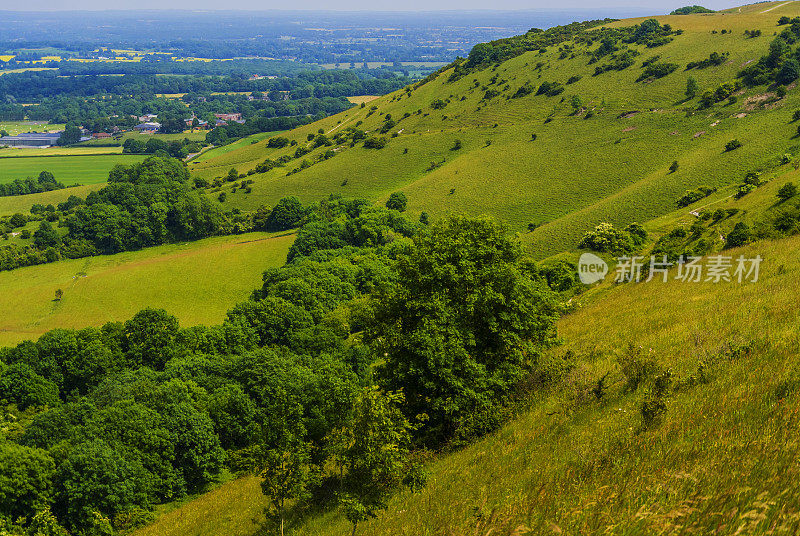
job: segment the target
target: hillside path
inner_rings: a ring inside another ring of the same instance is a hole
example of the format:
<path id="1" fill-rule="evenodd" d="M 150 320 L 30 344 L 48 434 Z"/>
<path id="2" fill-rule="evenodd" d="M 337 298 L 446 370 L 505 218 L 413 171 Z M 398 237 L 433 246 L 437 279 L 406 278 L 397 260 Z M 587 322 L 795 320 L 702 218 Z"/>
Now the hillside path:
<path id="1" fill-rule="evenodd" d="M 761 12 L 759 13 L 766 13 L 773 10 L 783 6 L 787 5 L 793 1 L 795 0 L 791 0 L 784 3 L 776 5 Z"/>

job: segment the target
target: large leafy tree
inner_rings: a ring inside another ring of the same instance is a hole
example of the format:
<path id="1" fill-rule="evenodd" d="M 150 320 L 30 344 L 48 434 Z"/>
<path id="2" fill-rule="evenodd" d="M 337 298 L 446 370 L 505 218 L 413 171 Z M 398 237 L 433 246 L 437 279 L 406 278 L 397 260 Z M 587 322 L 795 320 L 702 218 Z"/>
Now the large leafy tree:
<path id="1" fill-rule="evenodd" d="M 55 463 L 46 451 L 17 445 L 9 442 L 0 442 L 0 518 L 16 519 L 20 517 L 31 517 L 48 506 L 53 494 L 52 478 L 55 470 Z"/>
<path id="2" fill-rule="evenodd" d="M 459 435 L 466 436 L 483 432 L 497 424 L 497 406 L 536 363 L 540 349 L 552 340 L 558 308 L 553 293 L 533 275 L 517 240 L 508 236 L 507 229 L 489 219 L 455 216 L 443 220 L 415 237 L 412 246 L 397 258 L 398 282 L 376 296 L 376 320 L 367 337 L 385 361 L 379 375 L 381 385 L 390 390 L 403 389 L 407 397 L 409 415 L 426 413 L 431 419 L 422 436 L 430 444 L 437 444 Z"/>

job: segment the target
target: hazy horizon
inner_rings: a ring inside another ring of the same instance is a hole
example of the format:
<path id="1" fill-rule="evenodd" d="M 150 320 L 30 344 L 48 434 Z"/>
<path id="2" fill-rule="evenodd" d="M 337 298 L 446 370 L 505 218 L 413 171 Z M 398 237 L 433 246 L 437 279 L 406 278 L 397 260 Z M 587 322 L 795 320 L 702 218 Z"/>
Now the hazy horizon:
<path id="1" fill-rule="evenodd" d="M 61 0 L 31 0 L 25 3 L 25 9 L 0 9 L 0 16 L 5 13 L 100 11 L 247 11 L 263 12 L 276 11 L 290 12 L 297 11 L 336 12 L 395 12 L 482 11 L 490 12 L 505 11 L 591 11 L 606 10 L 610 11 L 631 10 L 638 12 L 668 13 L 674 9 L 694 3 L 669 2 L 658 0 L 647 1 L 625 0 L 615 0 L 609 4 L 576 0 L 564 0 L 555 8 L 548 2 L 526 2 L 522 0 L 496 0 L 490 9 L 485 7 L 485 3 L 478 0 L 408 0 L 401 5 L 386 3 L 384 7 L 368 0 L 343 0 L 333 5 L 329 2 L 321 0 L 307 0 L 302 4 L 287 8 L 285 3 L 275 1 L 237 0 L 227 0 L 222 8 L 216 0 L 172 0 L 168 2 L 156 0 L 140 0 L 135 6 L 123 7 L 116 5 L 111 8 L 104 0 L 76 0 L 68 2 Z M 722 0 L 714 0 L 700 3 L 710 9 L 725 9 L 744 4 Z"/>

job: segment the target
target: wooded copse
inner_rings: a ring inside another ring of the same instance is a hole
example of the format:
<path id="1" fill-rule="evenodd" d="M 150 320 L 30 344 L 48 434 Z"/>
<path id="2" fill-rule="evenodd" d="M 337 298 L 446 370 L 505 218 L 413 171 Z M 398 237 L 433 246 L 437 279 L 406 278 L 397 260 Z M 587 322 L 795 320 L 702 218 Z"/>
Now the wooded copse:
<path id="1" fill-rule="evenodd" d="M 501 425 L 525 378 L 544 378 L 538 352 L 550 344 L 561 301 L 540 269 L 526 259 L 519 244 L 490 219 L 453 216 L 430 226 L 409 221 L 399 212 L 333 196 L 308 208 L 288 199 L 268 215 L 285 223 L 304 222 L 285 266 L 264 272 L 264 284 L 249 300 L 232 307 L 222 325 L 183 327 L 164 310 L 145 309 L 129 320 L 81 330 L 56 329 L 33 341 L 0 350 L 0 391 L 8 440 L 0 445 L 0 465 L 9 477 L 0 482 L 0 524 L 12 534 L 33 534 L 44 525 L 88 534 L 98 530 L 126 529 L 148 522 L 152 506 L 200 490 L 217 479 L 224 468 L 261 475 L 277 524 L 301 513 L 311 497 L 340 504 L 354 526 L 385 508 L 387 498 L 399 487 L 417 489 L 424 484 L 423 452 L 462 444 Z M 135 169 L 118 169 L 100 200 L 172 195 L 186 203 L 186 191 L 161 179 L 170 170 L 180 175 L 180 164 L 156 158 Z M 87 237 L 94 224 L 113 216 L 114 210 L 100 202 L 77 209 Z M 435 369 L 411 364 L 440 363 Z M 109 229 L 121 227 L 112 217 Z"/>

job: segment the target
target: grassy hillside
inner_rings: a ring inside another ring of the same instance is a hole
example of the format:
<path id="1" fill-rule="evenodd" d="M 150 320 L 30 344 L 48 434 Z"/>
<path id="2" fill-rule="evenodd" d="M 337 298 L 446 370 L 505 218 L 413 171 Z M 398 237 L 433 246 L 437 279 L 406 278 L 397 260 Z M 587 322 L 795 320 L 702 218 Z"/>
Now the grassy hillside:
<path id="1" fill-rule="evenodd" d="M 676 199 L 686 190 L 702 185 L 721 187 L 739 181 L 749 171 L 770 166 L 779 154 L 798 152 L 791 112 L 800 106 L 800 97 L 791 87 L 786 97 L 764 106 L 765 85 L 739 94 L 734 104 L 723 102 L 699 111 L 697 99 L 683 101 L 688 76 L 696 78 L 701 92 L 733 79 L 742 68 L 765 54 L 781 15 L 800 16 L 800 5 L 770 2 L 712 15 L 658 16 L 658 21 L 684 31 L 666 45 L 650 49 L 638 44 L 629 47 L 640 53 L 630 67 L 593 76 L 597 63 L 589 64 L 589 56 L 599 45 L 578 45 L 563 54 L 560 47 L 573 45 L 572 41 L 540 51 L 532 51 L 450 83 L 450 70 L 414 90 L 397 92 L 287 134 L 301 146 L 307 146 L 307 136 L 321 130 L 330 137 L 355 124 L 375 136 L 388 112 L 397 125 L 387 131 L 388 145 L 380 151 L 347 144 L 332 147 L 336 155 L 288 176 L 306 158 L 311 164 L 328 146 L 265 173 L 252 175 L 252 192 L 227 193 L 226 206 L 248 209 L 275 202 L 284 195 L 297 195 L 307 202 L 335 193 L 383 200 L 393 191 L 402 190 L 410 196 L 409 210 L 437 215 L 450 212 L 489 213 L 510 222 L 515 230 L 526 233 L 529 222 L 542 226 L 524 237 L 541 258 L 574 246 L 582 232 L 605 220 L 619 224 L 652 219 L 674 210 Z M 294 154 L 296 147 L 268 149 L 264 140 L 194 164 L 193 173 L 211 179 L 225 175 L 231 166 L 244 174 L 264 159 Z M 636 82 L 643 72 L 642 63 L 654 57 L 679 65 L 677 71 L 657 80 Z M 565 92 L 555 97 L 532 94 L 511 98 L 526 82 L 536 88 L 544 81 L 565 84 Z M 687 63 L 705 59 L 713 52 L 730 54 L 722 65 L 684 71 Z M 736 151 L 724 152 L 725 142 L 738 138 L 744 146 Z M 631 19 L 612 24 L 616 27 L 632 26 L 644 19 Z M 575 94 L 583 104 L 576 115 L 571 104 Z M 761 29 L 760 37 L 746 38 L 743 31 Z M 668 167 L 676 159 L 680 165 L 678 172 L 669 174 Z M 496 90 L 499 95 L 486 99 L 487 90 Z M 456 140 L 461 140 L 461 149 L 452 150 Z M 438 98 L 445 107 L 431 106 Z"/>
<path id="2" fill-rule="evenodd" d="M 606 287 L 588 295 L 557 325 L 564 344 L 551 351 L 552 356 L 573 355 L 574 365 L 559 386 L 550 392 L 532 394 L 530 408 L 503 429 L 462 451 L 442 457 L 431 464 L 429 484 L 421 493 L 395 496 L 386 514 L 359 527 L 359 535 L 510 534 L 674 534 L 795 533 L 800 529 L 799 492 L 796 461 L 800 449 L 796 412 L 800 411 L 800 371 L 797 364 L 799 314 L 795 305 L 800 237 L 774 242 L 760 243 L 729 254 L 765 258 L 758 283 L 684 283 L 676 281 Z M 256 480 L 244 479 L 227 483 L 218 491 L 182 506 L 136 534 L 200 535 L 223 529 L 225 534 L 256 534 L 253 513 L 264 505 Z M 649 388 L 648 383 L 629 391 L 621 363 L 647 364 L 672 373 L 672 386 L 661 421 L 644 427 L 640 407 Z M 348 523 L 335 511 L 305 518 L 290 534 L 337 535 L 348 533 Z M 599 401 L 593 391 L 605 375 L 605 388 Z"/>
<path id="3" fill-rule="evenodd" d="M 269 267 L 282 265 L 294 237 L 256 233 L 215 238 L 189 243 L 155 247 L 140 251 L 72 260 L 0 272 L 0 344 L 8 345 L 32 338 L 57 327 L 74 328 L 99 325 L 109 321 L 126 320 L 144 307 L 163 308 L 180 319 L 183 326 L 219 323 L 232 305 L 244 299 L 259 285 L 263 271 Z M 64 295 L 60 301 L 54 301 L 55 289 L 62 289 Z"/>

